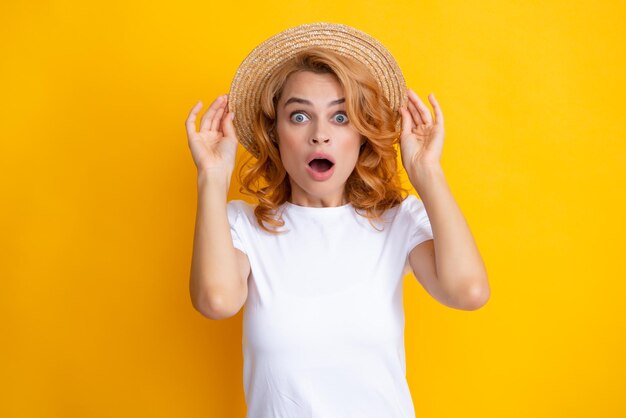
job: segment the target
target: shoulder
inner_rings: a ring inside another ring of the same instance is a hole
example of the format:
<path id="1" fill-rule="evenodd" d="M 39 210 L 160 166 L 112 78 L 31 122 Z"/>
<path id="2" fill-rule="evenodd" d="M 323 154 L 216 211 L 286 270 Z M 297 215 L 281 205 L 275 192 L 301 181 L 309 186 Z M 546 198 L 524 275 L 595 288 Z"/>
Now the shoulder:
<path id="1" fill-rule="evenodd" d="M 408 210 L 413 209 L 422 205 L 422 202 L 416 195 L 410 194 L 402 201 L 403 202 L 399 205 L 406 210 Z"/>
<path id="2" fill-rule="evenodd" d="M 253 205 L 243 200 L 238 199 L 234 199 L 227 202 L 227 207 L 240 211 L 250 210 L 254 210 L 255 205 Z"/>
<path id="3" fill-rule="evenodd" d="M 399 203 L 395 206 L 387 210 L 387 212 L 392 213 L 394 217 L 397 215 L 409 215 L 409 216 L 419 214 L 423 211 L 426 212 L 422 201 L 415 196 L 416 195 L 409 194 Z"/>
<path id="4" fill-rule="evenodd" d="M 410 230 L 414 230 L 412 227 L 416 225 L 420 227 L 426 226 L 430 224 L 427 212 L 423 202 L 415 195 L 409 194 L 397 207 L 397 222 L 405 226 L 411 226 Z"/>
<path id="5" fill-rule="evenodd" d="M 402 211 L 409 214 L 414 216 L 416 215 L 418 216 L 426 214 L 426 210 L 422 200 L 418 199 L 416 195 L 409 194 L 403 201 L 400 205 Z"/>
<path id="6" fill-rule="evenodd" d="M 236 222 L 240 218 L 254 219 L 254 210 L 256 206 L 243 200 L 238 199 L 234 199 L 227 202 L 227 212 L 230 222 Z"/>
<path id="7" fill-rule="evenodd" d="M 393 224 L 404 224 L 411 221 L 411 219 L 420 217 L 420 213 L 425 210 L 421 201 L 414 195 L 409 194 L 404 199 L 393 206 L 385 210 L 385 211 L 377 221 L 386 224 L 390 223 Z"/>

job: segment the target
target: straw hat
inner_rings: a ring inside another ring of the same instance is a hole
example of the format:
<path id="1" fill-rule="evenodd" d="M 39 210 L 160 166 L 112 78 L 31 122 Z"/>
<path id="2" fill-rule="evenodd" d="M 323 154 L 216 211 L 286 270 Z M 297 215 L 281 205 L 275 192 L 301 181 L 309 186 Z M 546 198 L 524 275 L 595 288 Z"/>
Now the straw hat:
<path id="1" fill-rule="evenodd" d="M 388 50 L 378 41 L 369 35 L 357 29 L 341 24 L 320 22 L 299 25 L 283 31 L 271 37 L 252 50 L 240 65 L 231 84 L 229 95 L 229 112 L 235 112 L 234 126 L 240 142 L 255 158 L 259 155 L 252 128 L 254 115 L 259 111 L 261 92 L 272 72 L 279 66 L 303 50 L 313 46 L 327 48 L 339 54 L 356 60 L 365 64 L 376 78 L 383 93 L 389 101 L 394 111 L 398 111 L 401 105 L 406 102 L 407 92 L 405 80 L 397 63 Z"/>

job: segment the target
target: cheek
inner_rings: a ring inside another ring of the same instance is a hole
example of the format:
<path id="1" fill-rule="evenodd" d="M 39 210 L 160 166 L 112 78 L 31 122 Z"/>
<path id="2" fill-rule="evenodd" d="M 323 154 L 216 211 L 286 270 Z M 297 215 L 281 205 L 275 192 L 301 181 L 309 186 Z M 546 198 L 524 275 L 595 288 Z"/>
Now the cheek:
<path id="1" fill-rule="evenodd" d="M 281 137 L 281 140 L 279 144 L 279 150 L 283 167 L 289 172 L 293 172 L 295 168 L 296 170 L 298 165 L 298 161 L 301 159 L 296 148 L 293 143 L 289 141 L 289 138 Z"/>
<path id="2" fill-rule="evenodd" d="M 277 126 L 278 146 L 281 153 L 281 157 L 284 162 L 289 161 L 294 162 L 304 158 L 307 151 L 307 146 L 306 141 L 302 139 L 305 134 L 302 130 L 295 129 L 288 127 Z"/>
<path id="3" fill-rule="evenodd" d="M 276 130 L 277 136 L 280 144 L 287 146 L 292 147 L 294 142 L 296 142 L 296 138 L 298 134 L 292 127 L 285 123 L 280 121 L 277 123 Z"/>
<path id="4" fill-rule="evenodd" d="M 355 159 L 358 158 L 359 153 L 360 149 L 361 141 L 360 135 L 356 136 L 352 135 L 343 141 L 342 152 L 345 155 Z"/>
<path id="5" fill-rule="evenodd" d="M 346 157 L 346 161 L 348 162 L 348 169 L 351 173 L 357 163 L 360 153 L 360 136 L 353 141 L 351 141 L 350 145 L 344 148 L 343 152 Z"/>

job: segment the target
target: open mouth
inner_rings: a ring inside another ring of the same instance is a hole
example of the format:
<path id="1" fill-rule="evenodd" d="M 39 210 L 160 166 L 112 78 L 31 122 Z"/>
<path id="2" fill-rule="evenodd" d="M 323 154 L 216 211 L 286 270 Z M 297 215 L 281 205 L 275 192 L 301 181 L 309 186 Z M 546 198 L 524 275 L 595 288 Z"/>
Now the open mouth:
<path id="1" fill-rule="evenodd" d="M 313 159 L 309 164 L 309 165 L 314 171 L 319 172 L 325 172 L 329 170 L 329 169 L 333 167 L 334 163 L 333 163 L 327 159 Z"/>

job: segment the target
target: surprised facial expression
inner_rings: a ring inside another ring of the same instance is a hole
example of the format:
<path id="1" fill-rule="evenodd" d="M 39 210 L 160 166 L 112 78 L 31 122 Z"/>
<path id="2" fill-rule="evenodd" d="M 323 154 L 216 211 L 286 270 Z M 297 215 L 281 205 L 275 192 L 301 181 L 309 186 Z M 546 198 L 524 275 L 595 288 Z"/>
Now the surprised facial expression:
<path id="1" fill-rule="evenodd" d="M 282 162 L 289 176 L 292 190 L 292 201 L 297 200 L 317 206 L 322 202 L 341 202 L 346 181 L 354 169 L 358 158 L 360 147 L 364 140 L 351 123 L 347 116 L 343 89 L 333 74 L 320 74 L 307 71 L 291 73 L 287 80 L 277 105 L 277 135 L 279 150 Z"/>

